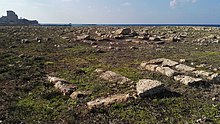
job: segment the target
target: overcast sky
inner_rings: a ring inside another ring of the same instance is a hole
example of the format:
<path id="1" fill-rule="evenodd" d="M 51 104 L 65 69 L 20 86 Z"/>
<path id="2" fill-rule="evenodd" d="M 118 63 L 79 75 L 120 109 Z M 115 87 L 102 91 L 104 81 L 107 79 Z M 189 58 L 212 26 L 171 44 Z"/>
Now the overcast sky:
<path id="1" fill-rule="evenodd" d="M 17 13 L 19 17 L 23 17 L 29 19 L 37 19 L 41 23 L 75 23 L 79 24 L 86 23 L 103 23 L 107 24 L 112 23 L 172 23 L 187 23 L 220 24 L 220 0 L 0 0 L 0 15 L 6 15 L 6 10 L 13 10 Z"/>

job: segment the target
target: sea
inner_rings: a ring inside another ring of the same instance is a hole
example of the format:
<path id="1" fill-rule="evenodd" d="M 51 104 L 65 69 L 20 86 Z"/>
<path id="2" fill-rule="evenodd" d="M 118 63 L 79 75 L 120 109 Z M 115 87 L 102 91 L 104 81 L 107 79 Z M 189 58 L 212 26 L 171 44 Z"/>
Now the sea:
<path id="1" fill-rule="evenodd" d="M 162 26 L 197 26 L 201 27 L 199 26 L 206 27 L 220 27 L 220 24 L 74 24 L 68 23 L 70 24 L 41 24 L 39 25 L 46 26 L 66 26 L 77 27 L 96 26 L 112 26 L 125 27 L 129 26 L 127 27 L 138 26 L 144 26 L 142 27 L 147 26 L 145 27 L 150 26 L 157 26 L 155 27 Z"/>

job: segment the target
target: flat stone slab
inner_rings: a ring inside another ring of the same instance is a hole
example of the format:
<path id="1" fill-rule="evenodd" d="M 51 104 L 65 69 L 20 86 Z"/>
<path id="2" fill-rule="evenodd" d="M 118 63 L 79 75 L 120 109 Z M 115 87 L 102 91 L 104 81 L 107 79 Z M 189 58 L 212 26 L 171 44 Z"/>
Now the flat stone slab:
<path id="1" fill-rule="evenodd" d="M 179 76 L 174 76 L 174 80 L 177 81 L 178 81 L 186 85 L 192 85 L 198 83 L 205 82 L 200 78 L 196 78 L 184 75 L 177 75 Z"/>
<path id="2" fill-rule="evenodd" d="M 173 61 L 169 59 L 164 59 L 163 63 L 162 61 L 162 66 L 167 66 L 172 67 L 178 65 L 179 63 L 175 61 Z"/>
<path id="3" fill-rule="evenodd" d="M 142 97 L 145 96 L 150 96 L 163 91 L 164 90 L 164 86 L 160 81 L 147 79 L 142 79 L 140 80 L 139 80 L 136 86 L 136 90 L 138 95 Z"/>
<path id="4" fill-rule="evenodd" d="M 154 59 L 147 62 L 147 64 L 162 64 L 162 62 L 166 59 L 164 58 L 157 58 L 159 59 Z"/>
<path id="5" fill-rule="evenodd" d="M 115 83 L 122 84 L 133 82 L 131 80 L 121 75 L 111 71 L 107 71 L 103 73 L 99 76 L 99 77 L 104 80 Z"/>
<path id="6" fill-rule="evenodd" d="M 197 70 L 195 68 L 182 64 L 180 64 L 174 67 L 179 71 L 184 72 L 191 72 Z"/>
<path id="7" fill-rule="evenodd" d="M 119 103 L 127 101 L 130 96 L 128 95 L 130 94 L 119 94 L 117 95 L 113 95 L 106 98 L 99 98 L 93 101 L 87 102 L 87 105 L 89 109 L 98 108 L 102 106 L 108 106 L 115 103 Z"/>
<path id="8" fill-rule="evenodd" d="M 156 70 L 156 72 L 158 72 L 169 77 L 170 77 L 174 76 L 178 74 L 179 73 L 174 70 L 168 67 L 157 67 Z"/>

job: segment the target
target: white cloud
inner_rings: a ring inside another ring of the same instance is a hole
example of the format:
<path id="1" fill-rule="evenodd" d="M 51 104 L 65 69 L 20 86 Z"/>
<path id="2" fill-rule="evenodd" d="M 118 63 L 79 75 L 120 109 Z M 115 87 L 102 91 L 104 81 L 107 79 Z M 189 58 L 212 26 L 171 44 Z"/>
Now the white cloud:
<path id="1" fill-rule="evenodd" d="M 170 7 L 174 8 L 178 5 L 185 2 L 196 3 L 198 1 L 196 0 L 173 0 L 171 1 L 170 2 Z"/>
<path id="2" fill-rule="evenodd" d="M 121 5 L 125 6 L 131 6 L 131 3 L 130 2 L 126 2 Z"/>

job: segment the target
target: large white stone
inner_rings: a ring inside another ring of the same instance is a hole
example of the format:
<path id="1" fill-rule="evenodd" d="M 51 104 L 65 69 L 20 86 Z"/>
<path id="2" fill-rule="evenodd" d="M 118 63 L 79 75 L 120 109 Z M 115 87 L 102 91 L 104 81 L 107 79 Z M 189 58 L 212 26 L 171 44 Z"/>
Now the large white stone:
<path id="1" fill-rule="evenodd" d="M 148 96 L 153 95 L 162 91 L 163 91 L 164 88 L 162 83 L 159 81 L 147 79 L 142 79 L 140 80 L 139 80 L 136 86 L 137 94 L 140 96 Z"/>
<path id="2" fill-rule="evenodd" d="M 182 64 L 180 64 L 174 67 L 179 71 L 184 72 L 190 72 L 195 71 L 195 68 Z"/>

